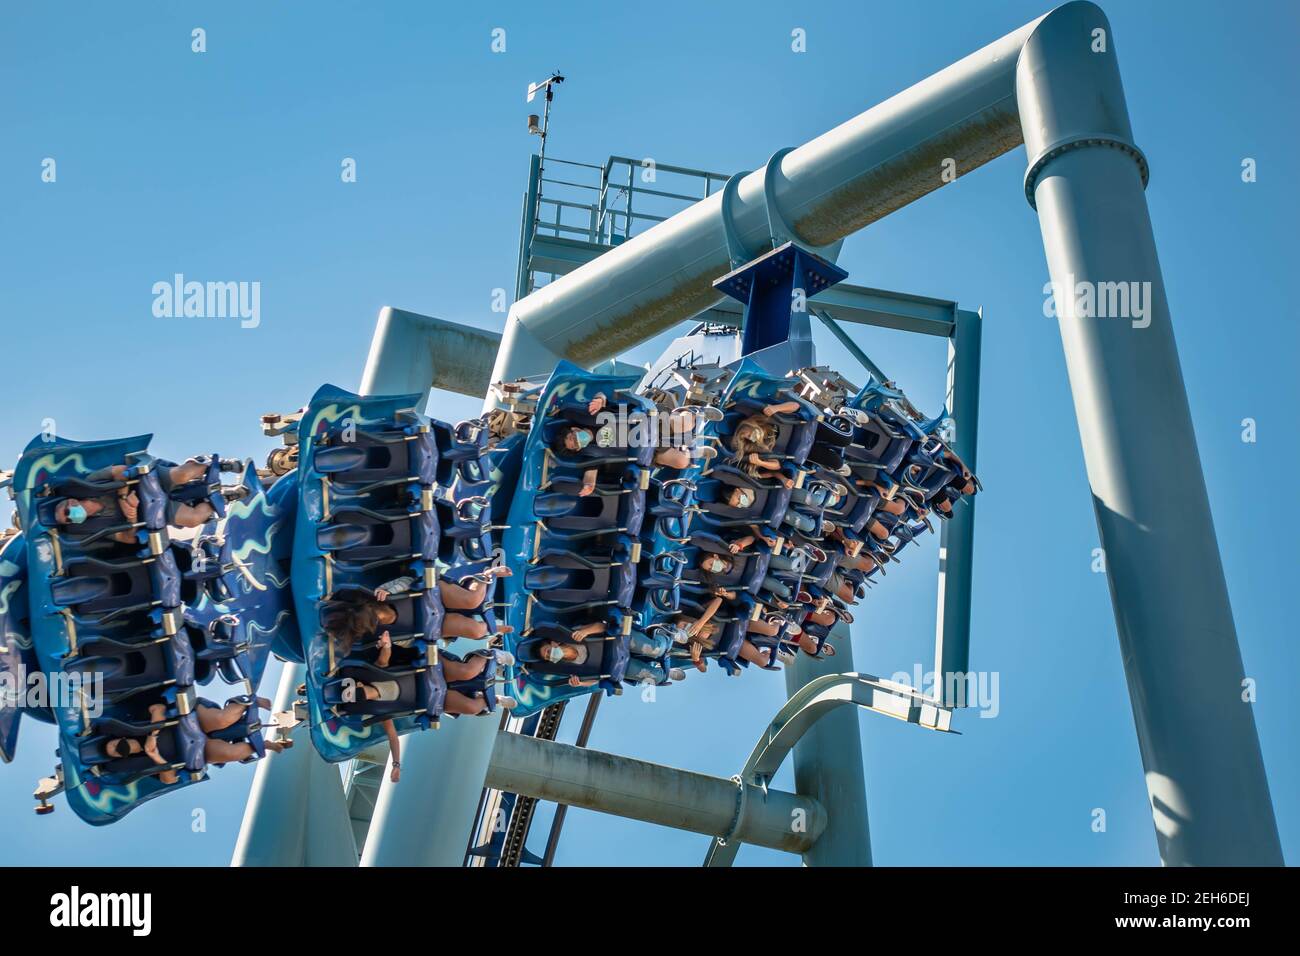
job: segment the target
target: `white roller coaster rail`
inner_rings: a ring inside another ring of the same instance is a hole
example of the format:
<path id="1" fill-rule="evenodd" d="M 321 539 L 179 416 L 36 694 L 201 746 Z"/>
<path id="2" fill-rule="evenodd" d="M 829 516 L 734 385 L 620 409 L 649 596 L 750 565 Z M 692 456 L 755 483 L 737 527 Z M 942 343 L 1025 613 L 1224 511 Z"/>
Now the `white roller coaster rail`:
<path id="1" fill-rule="evenodd" d="M 714 838 L 704 861 L 704 866 L 723 867 L 732 865 L 742 842 L 728 837 L 739 830 L 746 811 L 746 784 L 765 790 L 787 756 L 807 731 L 821 718 L 839 706 L 853 705 L 929 729 L 945 733 L 957 733 L 951 729 L 952 711 L 910 686 L 864 674 L 847 673 L 822 676 L 811 681 L 791 697 L 770 723 L 749 757 L 740 774 L 733 778 L 737 785 L 737 813 L 727 834 Z"/>

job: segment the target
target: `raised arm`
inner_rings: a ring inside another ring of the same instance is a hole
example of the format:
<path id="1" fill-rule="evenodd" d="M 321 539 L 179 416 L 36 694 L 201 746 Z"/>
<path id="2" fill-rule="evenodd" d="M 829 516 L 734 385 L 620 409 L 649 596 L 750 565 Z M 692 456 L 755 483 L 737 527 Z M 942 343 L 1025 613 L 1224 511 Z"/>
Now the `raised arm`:
<path id="1" fill-rule="evenodd" d="M 380 601 L 384 601 L 391 595 L 405 592 L 411 589 L 415 582 L 415 577 L 411 575 L 406 575 L 391 580 L 377 587 L 374 592 L 375 598 Z"/>
<path id="2" fill-rule="evenodd" d="M 728 545 L 728 549 L 731 554 L 737 554 L 743 551 L 753 544 L 755 537 L 751 534 L 737 538 Z"/>
<path id="3" fill-rule="evenodd" d="M 127 475 L 127 467 L 123 464 L 118 464 L 99 469 L 86 476 L 88 481 L 97 482 L 125 482 Z"/>
<path id="4" fill-rule="evenodd" d="M 571 633 L 572 638 L 576 641 L 584 641 L 589 637 L 598 634 L 606 633 L 607 629 L 607 625 L 605 621 L 601 620 L 574 629 Z"/>
<path id="5" fill-rule="evenodd" d="M 392 765 L 390 773 L 390 781 L 395 784 L 400 781 L 400 739 L 392 719 L 385 719 L 382 724 L 388 741 L 392 758 Z"/>
<path id="6" fill-rule="evenodd" d="M 690 635 L 692 638 L 697 636 L 710 621 L 719 609 L 722 603 L 722 598 L 719 596 L 714 596 L 706 606 L 702 615 L 692 625 L 690 629 Z"/>
<path id="7" fill-rule="evenodd" d="M 763 412 L 765 416 L 772 417 L 781 414 L 793 413 L 799 411 L 801 407 L 800 403 L 796 401 L 791 400 L 785 402 L 765 406 Z"/>

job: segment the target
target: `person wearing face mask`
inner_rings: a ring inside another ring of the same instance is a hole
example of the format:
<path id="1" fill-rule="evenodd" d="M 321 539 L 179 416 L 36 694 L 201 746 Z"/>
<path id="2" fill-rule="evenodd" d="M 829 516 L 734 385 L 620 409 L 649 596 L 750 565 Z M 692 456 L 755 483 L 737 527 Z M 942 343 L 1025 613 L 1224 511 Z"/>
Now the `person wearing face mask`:
<path id="1" fill-rule="evenodd" d="M 698 567 L 702 570 L 704 583 L 717 593 L 720 587 L 717 576 L 730 574 L 736 564 L 733 558 L 710 552 L 703 552 Z M 807 562 L 807 556 L 801 551 L 792 551 L 784 554 L 773 554 L 769 556 L 768 569 L 787 571 L 793 574 L 802 574 Z M 795 595 L 795 585 L 768 574 L 763 577 L 760 588 L 787 600 L 791 600 Z M 753 541 L 748 536 L 733 543 L 730 547 L 735 548 L 742 542 Z M 740 553 L 739 549 L 732 553 Z"/>
<path id="2" fill-rule="evenodd" d="M 734 566 L 734 562 L 715 553 L 705 552 L 701 557 L 699 567 L 709 574 L 715 576 L 725 574 L 731 571 Z"/>
<path id="3" fill-rule="evenodd" d="M 603 619 L 570 629 L 558 624 L 540 626 L 544 633 L 562 635 L 562 637 L 547 637 L 538 644 L 536 654 L 542 662 L 555 664 L 566 663 L 582 665 L 589 659 L 589 649 L 583 644 L 589 637 L 606 634 L 607 624 Z"/>
<path id="4" fill-rule="evenodd" d="M 606 395 L 598 393 L 585 407 L 569 404 L 560 404 L 551 412 L 574 423 L 563 429 L 556 437 L 550 448 L 557 458 L 569 460 L 587 458 L 597 459 L 608 456 L 617 439 L 616 430 L 610 422 L 601 422 L 596 416 L 606 407 Z M 592 467 L 584 470 L 578 494 L 584 498 L 595 491 L 599 467 Z"/>
<path id="5" fill-rule="evenodd" d="M 537 647 L 537 655 L 541 662 L 552 665 L 563 665 L 582 666 L 589 660 L 589 650 L 583 642 L 589 636 L 604 632 L 606 626 L 603 621 L 576 629 L 572 633 L 573 643 L 556 640 L 545 640 Z M 568 677 L 568 686 L 577 687 L 591 686 L 599 682 L 598 679 L 584 680 L 574 673 Z"/>
<path id="6" fill-rule="evenodd" d="M 575 421 L 574 425 L 563 430 L 552 443 L 552 451 L 557 457 L 570 459 L 586 457 L 595 458 L 607 457 L 617 447 L 618 437 L 617 429 L 613 423 L 596 417 L 607 407 L 607 400 L 604 394 L 597 394 L 586 407 L 585 411 L 567 406 L 557 409 L 554 413 Z M 691 451 L 687 448 L 670 445 L 657 448 L 652 460 L 655 465 L 682 470 L 691 465 Z M 594 467 L 584 471 L 578 495 L 585 497 L 595 490 L 599 469 Z M 693 434 L 696 419 L 693 413 L 683 410 L 670 422 L 675 429 L 685 429 L 689 423 L 688 433 Z M 707 460 L 716 456 L 716 450 L 709 446 L 702 446 L 696 451 L 699 456 Z M 641 429 L 647 440 L 656 440 L 651 429 Z"/>
<path id="7" fill-rule="evenodd" d="M 754 490 L 748 487 L 738 486 L 732 486 L 728 491 L 724 500 L 728 506 L 741 511 L 747 510 L 753 506 L 756 500 L 756 495 Z"/>
<path id="8" fill-rule="evenodd" d="M 693 664 L 702 672 L 708 668 L 703 656 L 704 651 L 714 649 L 723 629 L 713 620 L 724 600 L 736 600 L 736 592 L 719 587 L 714 589 L 713 596 L 696 619 L 682 613 L 674 619 L 674 624 L 685 631 Z M 766 667 L 770 660 L 770 653 L 757 647 L 746 638 L 742 643 L 739 654 L 742 659 Z"/>
<path id="9" fill-rule="evenodd" d="M 675 641 L 684 645 L 690 640 L 684 628 L 655 627 L 650 634 L 635 630 L 628 634 L 628 649 L 631 655 L 626 665 L 622 680 L 631 684 L 663 684 L 669 681 L 683 681 L 686 673 L 680 668 L 665 666 L 666 656 Z M 565 663 L 582 664 L 588 659 L 587 648 L 581 644 L 572 645 L 557 641 L 546 641 L 539 647 L 539 655 L 544 662 L 555 664 Z M 574 639 L 581 641 L 595 635 L 604 635 L 607 631 L 607 623 L 602 621 L 574 630 Z M 588 687 L 599 683 L 599 679 L 582 679 L 572 674 L 567 682 L 572 687 Z"/>
<path id="10" fill-rule="evenodd" d="M 124 465 L 112 465 L 87 475 L 85 481 L 105 484 L 107 491 L 101 495 L 82 499 L 66 498 L 55 507 L 54 519 L 57 525 L 76 527 L 78 536 L 87 536 L 105 528 L 138 522 L 139 500 L 132 484 L 128 483 L 128 468 Z M 216 513 L 210 502 L 204 501 L 193 504 L 168 501 L 167 520 L 169 526 L 180 528 L 198 527 L 212 519 Z M 175 488 L 201 479 L 207 475 L 208 465 L 196 459 L 190 459 L 183 464 L 172 466 L 162 465 L 157 471 L 163 491 L 170 493 Z M 135 531 L 125 530 L 113 534 L 114 540 L 130 544 L 135 542 Z M 243 470 L 243 462 L 221 461 L 221 471 Z"/>
<path id="11" fill-rule="evenodd" d="M 64 499 L 54 508 L 55 523 L 80 537 L 87 537 L 108 528 L 135 524 L 138 520 L 139 501 L 134 491 L 126 486 L 100 496 L 80 499 L 70 498 Z M 133 529 L 127 528 L 116 532 L 112 536 L 113 540 L 126 544 L 134 544 L 137 536 Z"/>

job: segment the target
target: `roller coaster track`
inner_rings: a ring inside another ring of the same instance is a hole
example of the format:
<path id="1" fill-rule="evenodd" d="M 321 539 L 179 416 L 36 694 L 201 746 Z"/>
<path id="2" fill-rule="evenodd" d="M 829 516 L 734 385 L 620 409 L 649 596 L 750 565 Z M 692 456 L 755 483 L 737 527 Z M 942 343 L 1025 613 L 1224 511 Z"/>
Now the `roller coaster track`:
<path id="1" fill-rule="evenodd" d="M 465 865 L 473 867 L 495 866 L 502 867 L 517 867 L 524 863 L 537 863 L 526 853 L 526 844 L 537 800 L 531 798 L 485 788 L 480 801 L 478 813 L 467 850 Z M 547 708 L 533 718 L 519 719 L 508 717 L 502 723 L 502 732 L 525 733 L 538 739 L 555 740 L 567 702 L 562 701 Z"/>
<path id="2" fill-rule="evenodd" d="M 516 795 L 497 865 L 501 867 L 519 867 L 524 860 L 525 847 L 537 802 L 535 798 Z M 555 740 L 567 702 L 562 701 L 545 709 L 541 714 L 537 728 L 533 736 L 538 739 Z"/>
<path id="3" fill-rule="evenodd" d="M 528 851 L 526 844 L 538 802 L 538 798 L 484 788 L 465 860 L 465 865 L 472 867 L 517 867 L 523 865 L 551 866 L 568 809 L 563 804 L 556 807 L 543 856 L 539 857 Z M 502 733 L 523 733 L 537 739 L 555 741 L 567 702 L 561 701 L 531 718 L 519 720 L 508 718 L 502 724 Z M 577 747 L 586 747 L 602 695 L 594 694 L 589 697 L 576 742 Z"/>
<path id="4" fill-rule="evenodd" d="M 852 705 L 940 732 L 951 733 L 951 711 L 913 688 L 864 674 L 848 673 L 827 675 L 812 680 L 792 696 L 773 719 L 753 750 L 742 771 L 737 777 L 737 809 L 729 834 L 714 838 L 704 861 L 704 866 L 717 867 L 731 866 L 740 848 L 740 842 L 726 837 L 738 830 L 745 811 L 745 783 L 761 788 L 764 792 L 787 756 L 807 731 L 826 714 L 841 706 Z"/>

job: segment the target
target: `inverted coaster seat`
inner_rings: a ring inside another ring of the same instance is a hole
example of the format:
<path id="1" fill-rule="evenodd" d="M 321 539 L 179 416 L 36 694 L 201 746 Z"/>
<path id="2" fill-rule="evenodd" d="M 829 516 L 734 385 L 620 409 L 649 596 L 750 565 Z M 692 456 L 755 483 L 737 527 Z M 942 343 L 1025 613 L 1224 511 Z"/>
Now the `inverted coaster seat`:
<path id="1" fill-rule="evenodd" d="M 447 500 L 437 481 L 444 463 L 444 446 L 449 462 L 478 454 L 477 443 L 462 448 L 450 427 L 430 421 L 414 409 L 420 396 L 358 396 L 327 384 L 317 391 L 299 421 L 298 505 L 292 563 L 293 588 L 307 669 L 307 690 L 312 742 L 323 758 L 332 762 L 348 759 L 383 736 L 382 722 L 391 719 L 398 734 L 435 726 L 445 706 L 446 683 L 438 650 L 445 616 L 438 581 L 458 543 L 471 540 L 465 526 L 481 534 L 481 522 L 470 519 L 471 509 Z M 395 614 L 393 622 L 379 625 L 374 633 L 354 635 L 346 657 L 324 624 L 346 626 L 347 614 L 360 612 L 365 605 Z M 387 630 L 393 642 L 388 667 L 378 667 L 376 641 Z M 398 579 L 404 586 L 380 601 L 374 592 Z M 357 692 L 360 684 L 373 688 L 375 693 Z"/>
<path id="2" fill-rule="evenodd" d="M 734 439 L 738 428 L 749 419 L 759 417 L 775 428 L 775 437 L 771 448 L 762 452 L 763 458 L 775 458 L 782 462 L 784 468 L 795 468 L 803 464 L 812 448 L 817 433 L 817 409 L 780 383 L 774 388 L 770 388 L 771 400 L 753 398 L 747 395 L 730 390 L 724 401 L 724 417 L 718 426 L 717 433 L 724 448 L 723 455 L 735 450 Z M 766 406 L 794 400 L 800 404 L 799 411 L 768 416 L 763 413 Z M 744 375 L 743 371 L 736 376 L 739 380 Z M 780 382 L 767 376 L 769 382 Z"/>
<path id="3" fill-rule="evenodd" d="M 348 718 L 351 723 L 366 727 L 385 720 L 404 717 L 414 718 L 421 727 L 431 726 L 443 714 L 447 685 L 441 663 L 434 664 L 417 655 L 409 664 L 381 668 L 369 662 L 349 658 L 323 686 L 323 701 L 336 716 Z M 393 699 L 370 699 L 365 692 L 365 687 L 396 685 Z"/>
<path id="4" fill-rule="evenodd" d="M 738 589 L 757 594 L 767 576 L 771 550 L 763 541 L 757 540 L 747 549 L 734 553 L 730 551 L 729 543 L 716 533 L 701 528 L 692 534 L 691 543 L 694 549 L 690 571 L 683 571 L 682 578 L 698 581 L 705 578 L 697 566 L 706 554 L 715 554 L 731 564 L 729 570 L 709 574 L 706 579 L 728 589 Z"/>
<path id="5" fill-rule="evenodd" d="M 524 586 L 543 597 L 548 605 L 583 605 L 598 601 L 605 601 L 621 607 L 630 607 L 635 585 L 635 566 L 630 560 L 630 547 L 626 548 L 622 560 L 594 561 L 578 554 L 555 551 L 544 552 L 539 558 L 539 563 L 528 568 L 525 574 Z"/>
<path id="6" fill-rule="evenodd" d="M 769 482 L 754 477 L 730 465 L 716 465 L 697 483 L 696 496 L 701 512 L 698 516 L 704 523 L 714 528 L 737 528 L 754 524 L 780 527 L 790 500 L 790 490 L 778 482 Z M 754 498 L 747 507 L 739 508 L 728 503 L 728 496 L 737 488 L 747 489 Z"/>
<path id="7" fill-rule="evenodd" d="M 77 739 L 76 750 L 80 763 L 88 775 L 110 785 L 129 786 L 147 778 L 155 778 L 164 771 L 202 775 L 206 767 L 205 750 L 205 737 L 199 725 L 197 714 L 193 710 L 183 714 L 170 705 L 163 720 L 151 720 L 146 708 L 118 717 L 105 716 L 91 720 L 88 733 Z M 115 739 L 144 740 L 154 731 L 158 732 L 157 742 L 159 753 L 165 762 L 160 764 L 144 753 L 126 757 L 110 757 L 106 749 L 108 742 Z"/>
<path id="8" fill-rule="evenodd" d="M 594 681 L 598 687 L 614 694 L 623 680 L 629 658 L 627 637 L 620 633 L 607 633 L 591 636 L 581 641 L 574 638 L 572 629 L 559 623 L 547 623 L 534 628 L 519 642 L 516 652 L 517 659 L 539 684 L 556 686 L 568 685 L 570 676 L 583 681 Z M 585 660 L 580 663 L 570 661 L 552 662 L 541 657 L 540 648 L 548 642 L 563 645 L 581 646 L 586 652 Z M 607 630 L 614 631 L 612 624 Z"/>
<path id="9" fill-rule="evenodd" d="M 187 606 L 184 613 L 184 632 L 193 651 L 196 664 L 196 684 L 206 684 L 218 673 L 226 683 L 236 684 L 246 682 L 256 685 L 256 676 L 252 656 L 254 644 L 245 621 L 234 614 L 219 614 L 206 620 Z"/>
<path id="10" fill-rule="evenodd" d="M 196 665 L 188 640 L 165 636 L 128 642 L 101 636 L 94 637 L 82 643 L 77 656 L 68 659 L 64 666 L 65 672 L 81 674 L 87 680 L 101 680 L 106 703 L 115 703 L 140 692 L 149 691 L 159 698 L 167 688 L 183 687 L 197 683 Z M 211 667 L 206 667 L 209 680 Z"/>
<path id="11" fill-rule="evenodd" d="M 611 634 L 621 634 L 644 595 L 636 588 L 652 522 L 645 521 L 647 489 L 652 485 L 657 447 L 649 430 L 655 405 L 633 391 L 639 376 L 593 373 L 561 361 L 535 396 L 510 389 L 511 415 L 526 407 L 531 426 L 524 435 L 507 435 L 493 464 L 517 470 L 508 508 L 496 504 L 503 498 L 501 485 L 493 493 L 492 517 L 500 532 L 499 546 L 512 573 L 499 584 L 508 618 L 516 630 L 505 635 L 506 649 L 516 656 L 516 664 L 504 667 L 517 703 L 514 716 L 525 717 L 559 701 L 591 692 L 595 684 L 555 679 L 525 663 L 519 648 L 548 625 L 573 629 L 604 621 Z M 604 676 L 607 668 L 591 678 L 611 690 L 620 681 Z"/>
<path id="12" fill-rule="evenodd" d="M 439 551 L 439 521 L 433 511 L 409 511 L 404 509 L 379 512 L 359 507 L 345 507 L 334 513 L 328 523 L 317 527 L 317 544 L 321 551 L 330 554 L 335 565 L 353 572 L 362 572 L 393 564 L 402 564 L 425 557 L 433 558 Z"/>

